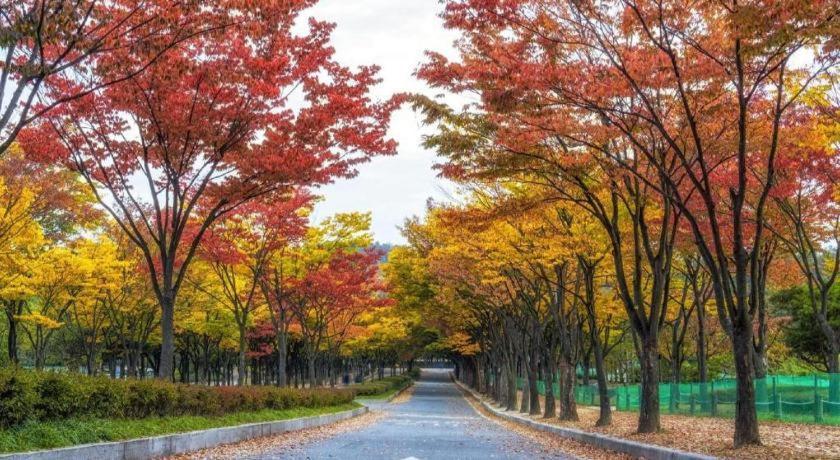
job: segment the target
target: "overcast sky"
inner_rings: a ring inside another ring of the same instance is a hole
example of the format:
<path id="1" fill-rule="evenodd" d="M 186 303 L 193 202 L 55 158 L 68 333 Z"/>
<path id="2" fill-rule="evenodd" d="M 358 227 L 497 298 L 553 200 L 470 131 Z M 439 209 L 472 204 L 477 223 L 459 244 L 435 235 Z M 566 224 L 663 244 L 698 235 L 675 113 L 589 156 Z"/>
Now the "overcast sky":
<path id="1" fill-rule="evenodd" d="M 322 0 L 309 12 L 309 16 L 336 23 L 333 41 L 339 63 L 349 66 L 376 64 L 381 67 L 382 84 L 377 87 L 374 95 L 384 98 L 396 92 L 420 92 L 431 95 L 435 94 L 412 76 L 421 61 L 425 50 L 435 50 L 451 56 L 452 44 L 456 37 L 453 32 L 444 30 L 438 14 L 443 7 L 436 0 Z M 408 216 L 423 214 L 427 198 L 444 199 L 453 187 L 437 177 L 431 168 L 435 161 L 434 154 L 420 146 L 423 130 L 419 117 L 408 108 L 403 108 L 393 117 L 390 134 L 399 144 L 398 155 L 378 158 L 360 167 L 360 174 L 353 179 L 342 181 L 319 190 L 325 199 L 317 206 L 314 218 L 318 220 L 337 212 L 360 211 L 372 211 L 374 237 L 381 242 L 400 243 L 404 241 L 397 228 Z"/>

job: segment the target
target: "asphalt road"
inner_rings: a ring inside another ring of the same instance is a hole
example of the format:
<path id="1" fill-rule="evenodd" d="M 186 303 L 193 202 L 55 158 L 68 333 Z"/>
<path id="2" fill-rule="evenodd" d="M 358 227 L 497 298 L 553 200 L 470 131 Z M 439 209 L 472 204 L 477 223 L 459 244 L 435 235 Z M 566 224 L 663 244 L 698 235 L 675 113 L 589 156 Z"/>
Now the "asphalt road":
<path id="1" fill-rule="evenodd" d="M 374 423 L 356 431 L 341 433 L 327 439 L 296 448 L 293 452 L 264 453 L 260 459 L 393 459 L 397 460 L 468 459 L 509 459 L 572 458 L 561 453 L 546 452 L 529 440 L 478 414 L 464 398 L 461 392 L 449 379 L 449 370 L 430 369 L 424 371 L 409 401 L 397 404 L 373 404 L 370 409 L 385 411 L 385 416 Z"/>

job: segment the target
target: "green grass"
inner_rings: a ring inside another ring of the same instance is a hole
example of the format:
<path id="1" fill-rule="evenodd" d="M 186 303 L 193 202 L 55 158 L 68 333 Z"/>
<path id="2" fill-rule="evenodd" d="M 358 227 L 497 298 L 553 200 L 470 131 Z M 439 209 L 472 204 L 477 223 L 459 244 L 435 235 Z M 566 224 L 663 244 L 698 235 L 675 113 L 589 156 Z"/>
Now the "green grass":
<path id="1" fill-rule="evenodd" d="M 0 431 L 0 452 L 5 453 L 54 448 L 91 443 L 124 440 L 244 424 L 297 418 L 338 412 L 361 407 L 356 402 L 342 405 L 318 408 L 301 408 L 282 410 L 264 410 L 252 412 L 240 412 L 217 417 L 186 416 L 138 419 L 107 419 L 83 418 L 44 422 L 29 422 L 20 426 Z"/>
<path id="2" fill-rule="evenodd" d="M 385 377 L 378 380 L 372 380 L 349 387 L 355 388 L 359 394 L 356 397 L 357 400 L 378 400 L 385 399 L 406 388 L 413 383 L 413 378 L 404 374 L 402 375 Z"/>
<path id="3" fill-rule="evenodd" d="M 410 384 L 403 387 L 397 388 L 393 388 L 385 392 L 372 395 L 364 396 L 360 396 L 356 399 L 361 400 L 384 400 L 394 395 L 398 392 L 410 386 Z"/>

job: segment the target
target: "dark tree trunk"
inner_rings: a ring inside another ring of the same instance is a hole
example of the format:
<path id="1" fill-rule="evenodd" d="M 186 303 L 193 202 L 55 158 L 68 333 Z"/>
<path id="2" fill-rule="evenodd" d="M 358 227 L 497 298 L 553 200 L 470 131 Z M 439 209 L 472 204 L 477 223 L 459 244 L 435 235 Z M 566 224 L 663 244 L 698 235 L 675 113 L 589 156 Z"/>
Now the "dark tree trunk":
<path id="1" fill-rule="evenodd" d="M 697 349 L 696 353 L 700 387 L 700 393 L 704 405 L 708 405 L 710 398 L 708 391 L 708 373 L 706 355 L 706 339 L 705 316 L 705 306 L 701 303 L 696 306 L 698 322 L 696 347 Z"/>
<path id="2" fill-rule="evenodd" d="M 590 346 L 590 348 L 584 355 L 581 361 L 582 371 L 583 372 L 582 377 L 582 386 L 590 386 L 590 359 L 592 350 Z"/>
<path id="3" fill-rule="evenodd" d="M 309 352 L 307 357 L 308 371 L 308 381 L 310 388 L 314 388 L 317 386 L 316 373 L 316 357 L 313 350 Z"/>
<path id="4" fill-rule="evenodd" d="M 652 335 L 642 340 L 640 357 L 641 391 L 639 414 L 638 433 L 651 433 L 659 431 L 660 427 L 659 380 L 659 356 L 658 337 Z"/>
<path id="5" fill-rule="evenodd" d="M 287 362 L 287 353 L 288 341 L 286 331 L 278 331 L 276 339 L 277 341 L 277 385 L 281 387 L 287 386 L 287 372 L 286 368 Z"/>
<path id="6" fill-rule="evenodd" d="M 246 383 L 247 374 L 246 365 L 246 354 L 247 346 L 245 326 L 244 322 L 239 325 L 239 336 L 237 362 L 237 386 L 244 386 Z"/>
<path id="7" fill-rule="evenodd" d="M 538 377 L 538 361 L 537 356 L 538 352 L 537 347 L 533 347 L 530 358 L 528 362 L 527 371 L 530 403 L 529 401 L 529 415 L 537 415 L 541 412 L 540 407 L 539 394 L 537 385 Z"/>
<path id="8" fill-rule="evenodd" d="M 558 416 L 561 420 L 572 421 L 577 421 L 578 417 L 575 398 L 574 397 L 574 387 L 576 379 L 574 363 L 570 362 L 567 356 L 561 358 L 559 368 L 560 373 L 559 380 L 559 387 L 560 413 Z"/>
<path id="9" fill-rule="evenodd" d="M 591 352 L 594 356 L 599 399 L 599 417 L 595 426 L 606 426 L 611 424 L 611 409 L 608 391 L 604 359 L 604 350 L 598 330 L 597 312 L 595 306 L 595 273 L 597 262 L 588 261 L 579 256 L 579 266 L 584 279 L 584 288 L 585 292 L 584 303 L 586 311 L 586 317 L 589 330 L 590 346 L 585 356 L 584 375 L 584 385 L 588 386 L 589 376 L 589 357 Z"/>
<path id="10" fill-rule="evenodd" d="M 7 348 L 10 361 L 13 365 L 18 365 L 19 363 L 17 340 L 18 333 L 18 322 L 16 316 L 21 314 L 22 302 L 18 301 L 12 301 L 6 304 L 5 312 L 7 317 L 8 323 Z"/>
<path id="11" fill-rule="evenodd" d="M 595 426 L 607 426 L 611 424 L 611 404 L 609 396 L 605 365 L 604 360 L 603 348 L 596 330 L 593 342 L 593 350 L 595 362 L 596 375 L 599 399 L 599 417 Z"/>
<path id="12" fill-rule="evenodd" d="M 733 324 L 733 346 L 737 384 L 736 417 L 734 442 L 736 448 L 747 444 L 760 444 L 757 417 L 755 406 L 755 394 L 753 384 L 753 378 L 752 325 L 744 321 L 738 321 Z"/>
<path id="13" fill-rule="evenodd" d="M 517 396 L 517 379 L 515 367 L 515 362 L 510 358 L 507 363 L 506 375 L 507 377 L 507 397 L 506 410 L 516 410 Z"/>
<path id="14" fill-rule="evenodd" d="M 556 416 L 556 408 L 554 392 L 554 387 L 556 368 L 553 353 L 549 353 L 545 358 L 545 380 L 544 378 L 545 386 L 545 397 L 544 418 L 552 418 Z"/>
<path id="15" fill-rule="evenodd" d="M 679 395 L 680 393 L 679 386 L 681 379 L 681 353 L 679 349 L 672 349 L 671 370 L 671 395 L 669 403 L 671 412 L 674 412 L 679 405 Z M 676 343 L 672 343 L 672 346 L 680 346 Z"/>
<path id="16" fill-rule="evenodd" d="M 526 376 L 522 389 L 522 397 L 520 401 L 519 413 L 528 413 L 530 405 L 530 386 L 527 381 L 527 370 L 522 374 Z M 527 367 L 527 364 L 523 359 L 522 365 L 523 369 Z"/>
<path id="17" fill-rule="evenodd" d="M 174 292 L 169 291 L 164 293 L 161 299 L 161 307 L 162 311 L 161 324 L 162 339 L 161 344 L 160 358 L 157 373 L 158 378 L 164 380 L 172 380 L 174 376 L 174 310 L 175 297 Z"/>

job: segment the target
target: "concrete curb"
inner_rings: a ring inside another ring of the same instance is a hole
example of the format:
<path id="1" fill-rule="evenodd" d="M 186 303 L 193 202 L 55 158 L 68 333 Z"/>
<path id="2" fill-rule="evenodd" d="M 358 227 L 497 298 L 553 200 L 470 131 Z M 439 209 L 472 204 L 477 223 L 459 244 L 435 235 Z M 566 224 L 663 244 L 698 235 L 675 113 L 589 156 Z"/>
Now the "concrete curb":
<path id="1" fill-rule="evenodd" d="M 352 410 L 329 414 L 271 422 L 263 422 L 145 438 L 114 442 L 89 444 L 56 449 L 0 455 L 0 459 L 31 460 L 71 460 L 86 459 L 109 460 L 139 460 L 178 454 L 292 431 L 326 425 L 345 420 L 367 413 L 369 408 L 364 406 Z"/>
<path id="2" fill-rule="evenodd" d="M 495 407 L 489 403 L 479 394 L 456 379 L 452 376 L 453 381 L 463 390 L 467 392 L 479 401 L 484 408 L 498 417 L 542 431 L 547 432 L 588 444 L 604 449 L 627 454 L 635 458 L 641 458 L 649 460 L 712 460 L 718 457 L 688 452 L 661 446 L 643 443 L 570 428 L 565 428 L 536 421 L 516 413 L 508 412 Z"/>

